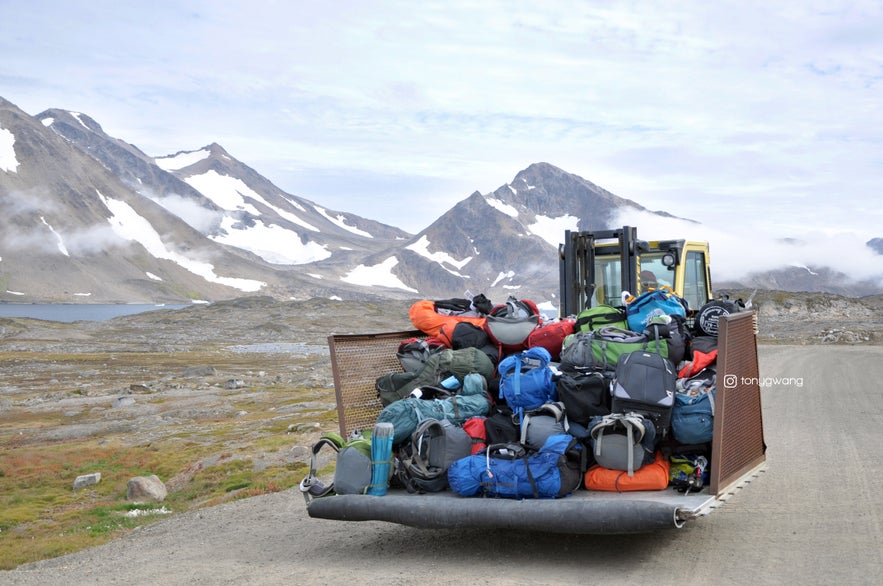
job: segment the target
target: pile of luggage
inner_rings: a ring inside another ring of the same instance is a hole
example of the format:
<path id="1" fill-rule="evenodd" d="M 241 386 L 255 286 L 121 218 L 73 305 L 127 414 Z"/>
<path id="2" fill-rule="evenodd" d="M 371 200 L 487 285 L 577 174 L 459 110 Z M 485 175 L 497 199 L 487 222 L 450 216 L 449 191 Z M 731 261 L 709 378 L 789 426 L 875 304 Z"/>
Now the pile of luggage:
<path id="1" fill-rule="evenodd" d="M 374 432 L 374 449 L 362 447 L 358 457 L 339 436 L 334 443 L 339 452 L 333 487 L 315 487 L 315 460 L 305 488 L 314 495 L 356 493 L 384 495 L 388 486 L 419 492 L 453 491 L 459 495 L 522 498 L 558 498 L 581 488 L 605 491 L 662 490 L 671 486 L 682 491 L 700 490 L 707 482 L 713 429 L 717 344 L 716 316 L 739 309 L 734 302 L 713 301 L 695 312 L 670 291 L 658 289 L 629 300 L 625 307 L 597 306 L 565 319 L 544 319 L 534 302 L 510 297 L 505 304 L 494 305 L 482 295 L 471 299 L 421 300 L 411 306 L 410 321 L 425 335 L 401 341 L 397 355 L 403 371 L 380 374 L 375 384 L 382 406 Z M 370 430 L 349 441 L 372 443 Z M 323 438 L 313 451 L 331 442 Z"/>

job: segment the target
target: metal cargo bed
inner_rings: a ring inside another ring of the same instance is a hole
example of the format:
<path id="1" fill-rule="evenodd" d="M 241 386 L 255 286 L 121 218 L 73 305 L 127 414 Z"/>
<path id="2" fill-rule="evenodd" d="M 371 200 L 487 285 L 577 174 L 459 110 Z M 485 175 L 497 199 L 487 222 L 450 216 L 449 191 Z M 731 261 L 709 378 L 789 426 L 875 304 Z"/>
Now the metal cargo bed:
<path id="1" fill-rule="evenodd" d="M 754 313 L 745 311 L 722 318 L 719 323 L 718 374 L 709 485 L 699 492 L 683 494 L 671 488 L 665 490 L 615 493 L 580 489 L 568 498 L 519 500 L 458 496 L 451 491 L 420 495 L 392 489 L 385 496 L 339 495 L 308 499 L 307 510 L 310 517 L 344 521 L 385 521 L 414 527 L 506 529 L 576 534 L 637 533 L 682 526 L 688 521 L 711 512 L 762 471 L 765 460 Z M 345 437 L 356 429 L 372 429 L 381 408 L 374 386 L 377 375 L 402 370 L 394 353 L 402 339 L 422 335 L 418 330 L 377 334 L 331 335 L 329 340 L 336 393 L 340 432 Z"/>

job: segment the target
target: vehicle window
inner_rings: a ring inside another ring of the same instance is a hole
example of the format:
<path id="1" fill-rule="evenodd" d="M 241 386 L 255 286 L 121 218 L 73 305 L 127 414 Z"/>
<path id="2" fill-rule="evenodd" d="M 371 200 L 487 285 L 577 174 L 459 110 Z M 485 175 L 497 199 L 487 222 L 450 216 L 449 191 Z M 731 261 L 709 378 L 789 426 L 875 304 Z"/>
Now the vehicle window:
<path id="1" fill-rule="evenodd" d="M 605 259 L 596 257 L 595 264 L 595 277 L 596 289 L 592 298 L 591 305 L 596 306 L 600 304 L 605 304 L 615 306 L 622 305 L 621 295 L 622 291 L 621 281 L 621 264 L 618 258 Z"/>
<path id="2" fill-rule="evenodd" d="M 662 263 L 662 253 L 658 254 L 643 254 L 640 258 L 640 282 L 641 292 L 644 292 L 661 287 L 666 287 L 673 288 L 672 277 L 673 273 Z"/>
<path id="3" fill-rule="evenodd" d="M 686 255 L 684 270 L 685 270 L 684 289 L 684 297 L 691 309 L 698 309 L 708 301 L 707 297 L 706 269 L 705 254 L 699 251 L 688 251 Z"/>

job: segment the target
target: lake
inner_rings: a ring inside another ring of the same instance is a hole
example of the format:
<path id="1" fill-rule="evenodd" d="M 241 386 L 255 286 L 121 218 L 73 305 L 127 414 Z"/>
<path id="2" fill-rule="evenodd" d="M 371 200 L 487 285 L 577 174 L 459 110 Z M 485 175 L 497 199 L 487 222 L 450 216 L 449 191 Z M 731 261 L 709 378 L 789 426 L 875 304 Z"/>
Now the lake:
<path id="1" fill-rule="evenodd" d="M 180 309 L 189 305 L 124 304 L 40 304 L 0 303 L 0 318 L 8 318 L 17 317 L 69 323 L 77 321 L 103 321 L 117 317 L 164 309 Z"/>

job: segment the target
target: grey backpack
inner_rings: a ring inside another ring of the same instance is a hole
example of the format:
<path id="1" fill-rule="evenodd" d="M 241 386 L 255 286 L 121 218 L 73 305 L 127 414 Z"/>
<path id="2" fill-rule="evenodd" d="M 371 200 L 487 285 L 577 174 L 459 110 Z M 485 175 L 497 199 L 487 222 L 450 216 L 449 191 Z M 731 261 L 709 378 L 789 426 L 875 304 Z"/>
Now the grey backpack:
<path id="1" fill-rule="evenodd" d="M 448 488 L 447 471 L 453 462 L 471 455 L 472 447 L 472 439 L 465 430 L 448 420 L 426 419 L 420 423 L 411 436 L 411 441 L 400 450 L 400 465 L 397 478 L 409 492 L 439 492 Z"/>
<path id="2" fill-rule="evenodd" d="M 635 471 L 654 460 L 655 452 L 655 427 L 651 421 L 636 413 L 615 413 L 593 418 L 589 425 L 590 443 L 594 450 L 595 461 L 604 468 L 627 471 L 629 476 L 633 476 Z"/>
<path id="3" fill-rule="evenodd" d="M 567 433 L 568 429 L 563 403 L 555 402 L 545 404 L 537 409 L 524 412 L 521 423 L 521 433 L 520 442 L 530 450 L 539 451 L 550 436 Z"/>
<path id="4" fill-rule="evenodd" d="M 372 484 L 371 440 L 355 432 L 347 442 L 338 434 L 330 432 L 322 435 L 319 441 L 312 447 L 310 473 L 300 482 L 300 488 L 308 502 L 312 498 L 324 496 L 332 493 L 341 495 L 346 494 L 364 494 Z M 326 485 L 317 477 L 318 455 L 325 445 L 336 452 L 336 461 L 332 483 Z"/>

